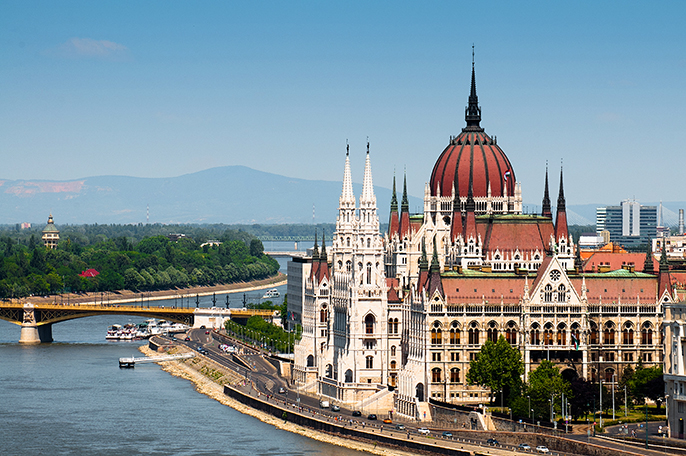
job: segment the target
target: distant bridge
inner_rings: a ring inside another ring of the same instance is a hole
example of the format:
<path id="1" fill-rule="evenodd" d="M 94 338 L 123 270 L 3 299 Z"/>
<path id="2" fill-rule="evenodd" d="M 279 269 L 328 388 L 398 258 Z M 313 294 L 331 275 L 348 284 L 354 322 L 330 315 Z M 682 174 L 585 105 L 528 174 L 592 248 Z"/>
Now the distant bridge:
<path id="1" fill-rule="evenodd" d="M 26 343 L 52 342 L 52 324 L 77 318 L 99 315 L 128 315 L 160 319 L 185 324 L 189 326 L 203 325 L 215 328 L 221 327 L 226 319 L 245 320 L 256 314 L 269 321 L 277 315 L 273 310 L 217 308 L 190 308 L 162 306 L 152 306 L 145 304 L 136 305 L 126 304 L 60 304 L 56 303 L 34 304 L 14 301 L 12 302 L 0 302 L 0 318 L 21 326 L 21 334 L 19 342 Z"/>
<path id="2" fill-rule="evenodd" d="M 303 256 L 302 257 L 306 256 L 306 252 L 300 251 L 265 251 L 264 253 L 270 256 L 275 257 L 299 256 Z"/>

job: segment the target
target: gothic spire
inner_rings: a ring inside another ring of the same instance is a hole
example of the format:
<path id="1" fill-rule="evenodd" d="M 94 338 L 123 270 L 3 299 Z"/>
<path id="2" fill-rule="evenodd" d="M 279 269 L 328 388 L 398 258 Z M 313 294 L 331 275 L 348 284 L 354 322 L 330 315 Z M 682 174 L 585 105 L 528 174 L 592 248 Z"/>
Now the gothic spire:
<path id="1" fill-rule="evenodd" d="M 433 252 L 430 270 L 431 273 L 440 272 L 440 264 L 438 259 L 437 248 L 437 242 L 435 237 L 434 235 L 433 248 Z"/>
<path id="2" fill-rule="evenodd" d="M 542 211 L 541 215 L 544 217 L 552 217 L 551 207 L 551 203 L 549 193 L 548 169 L 548 166 L 546 162 L 545 184 L 544 191 L 544 195 L 542 203 Z"/>
<path id="3" fill-rule="evenodd" d="M 318 261 L 319 259 L 319 253 L 317 241 L 318 234 L 317 236 L 317 231 L 315 228 L 315 240 L 312 257 L 313 261 Z"/>
<path id="4" fill-rule="evenodd" d="M 659 266 L 659 271 L 661 272 L 665 272 L 669 271 L 669 268 L 667 259 L 666 244 L 666 243 L 663 239 L 662 245 L 662 249 L 660 261 Z"/>
<path id="5" fill-rule="evenodd" d="M 344 173 L 343 186 L 342 192 L 340 200 L 341 203 L 345 202 L 352 203 L 353 207 L 355 204 L 355 197 L 353 191 L 352 180 L 351 175 L 349 155 L 349 144 L 346 144 L 346 157 Z"/>
<path id="6" fill-rule="evenodd" d="M 403 193 L 401 205 L 401 211 L 404 212 L 409 212 L 409 201 L 407 192 L 406 171 L 404 174 L 403 191 Z"/>
<path id="7" fill-rule="evenodd" d="M 566 211 L 566 206 L 564 194 L 563 181 L 563 170 L 561 166 L 560 177 L 560 182 L 559 193 L 557 203 L 557 210 L 558 212 L 562 211 Z"/>
<path id="8" fill-rule="evenodd" d="M 394 173 L 393 180 L 392 194 L 391 203 L 391 212 L 397 212 L 398 208 L 398 203 L 396 193 L 396 178 Z"/>
<path id="9" fill-rule="evenodd" d="M 325 234 L 323 230 L 322 237 L 322 248 L 321 253 L 319 257 L 320 261 L 327 262 L 327 257 L 325 243 Z"/>
<path id="10" fill-rule="evenodd" d="M 481 109 L 478 104 L 478 98 L 476 92 L 475 72 L 474 61 L 474 45 L 472 48 L 472 64 L 471 87 L 468 103 L 465 112 L 465 119 L 467 124 L 467 128 L 474 130 L 476 129 L 481 130 L 480 126 L 481 116 Z"/>
<path id="11" fill-rule="evenodd" d="M 429 265 L 428 264 L 428 260 L 426 250 L 425 240 L 426 239 L 422 238 L 422 255 L 419 262 L 419 269 L 422 270 L 428 270 Z"/>
<path id="12" fill-rule="evenodd" d="M 363 186 L 362 193 L 360 199 L 360 206 L 362 206 L 362 202 L 371 202 L 375 203 L 375 199 L 373 187 L 372 174 L 370 161 L 369 142 L 368 140 L 367 145 L 367 149 L 365 167 L 363 181 Z"/>
<path id="13" fill-rule="evenodd" d="M 654 273 L 654 267 L 652 249 L 650 245 L 648 245 L 646 252 L 646 256 L 644 262 L 643 272 L 646 273 Z"/>

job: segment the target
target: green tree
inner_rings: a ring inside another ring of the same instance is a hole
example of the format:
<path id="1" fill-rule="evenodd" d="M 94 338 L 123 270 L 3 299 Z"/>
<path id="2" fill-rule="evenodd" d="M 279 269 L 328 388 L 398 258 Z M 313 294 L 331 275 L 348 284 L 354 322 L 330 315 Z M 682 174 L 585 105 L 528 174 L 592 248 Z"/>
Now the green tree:
<path id="1" fill-rule="evenodd" d="M 521 379 L 524 369 L 520 351 L 512 347 L 501 334 L 496 344 L 489 340 L 484 344 L 474 360 L 470 361 L 470 367 L 466 379 L 469 384 L 487 387 L 491 389 L 491 404 L 494 404 L 495 394 L 500 392 L 502 396 L 513 397 L 521 392 Z"/>
<path id="2" fill-rule="evenodd" d="M 644 368 L 638 365 L 630 384 L 631 386 L 632 395 L 637 401 L 644 402 L 645 398 L 655 401 L 658 410 L 660 409 L 664 396 L 664 389 L 665 385 L 663 375 L 662 366 L 655 366 L 648 368 Z"/>
<path id="3" fill-rule="evenodd" d="M 531 399 L 531 404 L 534 411 L 534 415 L 543 418 L 550 416 L 551 404 L 551 400 L 554 411 L 558 411 L 561 408 L 560 403 L 562 392 L 567 397 L 571 397 L 571 389 L 569 383 L 564 380 L 560 374 L 559 369 L 551 362 L 547 360 L 543 360 L 539 366 L 529 374 L 529 381 L 527 389 L 527 394 Z"/>

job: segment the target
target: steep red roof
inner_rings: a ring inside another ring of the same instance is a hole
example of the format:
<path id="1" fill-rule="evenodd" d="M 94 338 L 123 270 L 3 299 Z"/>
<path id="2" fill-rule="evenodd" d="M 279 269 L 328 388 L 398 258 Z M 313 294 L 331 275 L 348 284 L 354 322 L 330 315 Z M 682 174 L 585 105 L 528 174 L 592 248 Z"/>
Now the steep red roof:
<path id="1" fill-rule="evenodd" d="M 590 302 L 598 302 L 601 298 L 604 303 L 621 300 L 624 303 L 636 302 L 638 298 L 642 303 L 654 303 L 657 299 L 657 282 L 656 277 L 643 274 L 637 274 L 622 270 L 604 274 L 594 274 L 586 276 L 587 297 Z M 578 276 L 570 279 L 579 296 L 582 294 L 582 278 Z"/>
<path id="2" fill-rule="evenodd" d="M 550 236 L 554 233 L 554 228 L 550 219 L 536 216 L 521 215 L 517 216 L 483 217 L 477 218 L 477 229 L 484 242 L 484 253 L 493 253 L 497 248 L 502 252 L 510 252 L 518 249 L 523 253 L 537 250 L 542 253 L 548 249 Z"/>
<path id="3" fill-rule="evenodd" d="M 403 301 L 400 298 L 398 293 L 399 285 L 399 280 L 396 278 L 386 278 L 386 284 L 388 288 L 387 299 L 388 303 L 399 303 Z"/>
<path id="4" fill-rule="evenodd" d="M 495 276 L 492 274 L 484 273 L 470 277 L 444 275 L 442 278 L 442 284 L 447 303 L 452 304 L 479 303 L 484 299 L 493 303 L 518 304 L 523 294 L 525 281 L 523 276 L 509 275 L 511 276 Z"/>

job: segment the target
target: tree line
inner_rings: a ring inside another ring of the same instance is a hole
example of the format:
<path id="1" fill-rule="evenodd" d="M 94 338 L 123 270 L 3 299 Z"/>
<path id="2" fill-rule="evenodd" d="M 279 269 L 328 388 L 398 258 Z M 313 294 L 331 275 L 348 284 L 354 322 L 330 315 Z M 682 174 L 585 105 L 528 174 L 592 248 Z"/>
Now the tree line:
<path id="1" fill-rule="evenodd" d="M 25 244 L 7 235 L 0 236 L 0 298 L 20 298 L 32 295 L 47 295 L 65 292 L 110 292 L 124 289 L 143 291 L 213 285 L 262 279 L 276 274 L 279 268 L 278 261 L 264 254 L 262 242 L 246 233 L 226 229 L 215 238 L 222 243 L 218 245 L 205 245 L 197 239 L 187 236 L 171 241 L 164 235 L 143 236 L 139 241 L 123 236 L 86 241 L 67 232 L 55 250 L 44 247 L 37 236 L 31 235 Z M 93 277 L 83 277 L 81 273 L 89 269 L 94 269 L 99 273 Z"/>

